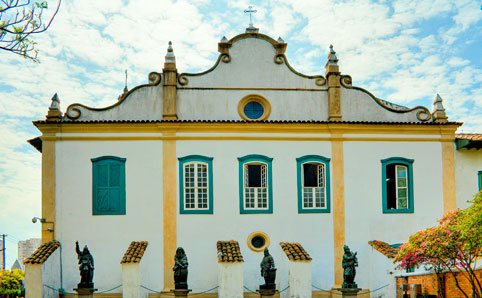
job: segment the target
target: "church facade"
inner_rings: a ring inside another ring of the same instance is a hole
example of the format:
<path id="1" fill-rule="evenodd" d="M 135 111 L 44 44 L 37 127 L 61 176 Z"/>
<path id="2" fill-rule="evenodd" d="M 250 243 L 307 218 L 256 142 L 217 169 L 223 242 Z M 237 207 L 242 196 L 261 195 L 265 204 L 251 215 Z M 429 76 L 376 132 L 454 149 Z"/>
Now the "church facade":
<path id="1" fill-rule="evenodd" d="M 377 293 L 395 297 L 395 265 L 379 258 L 369 241 L 377 240 L 392 244 L 404 243 L 412 233 L 434 224 L 444 213 L 464 205 L 469 198 L 458 194 L 459 187 L 465 194 L 477 192 L 476 175 L 455 162 L 469 162 L 482 171 L 482 151 L 475 149 L 457 159 L 456 132 L 461 123 L 449 122 L 439 96 L 435 99 L 433 111 L 421 106 L 409 108 L 380 99 L 365 89 L 353 85 L 351 76 L 340 73 L 335 51 L 331 47 L 323 75 L 310 76 L 297 72 L 289 63 L 285 53 L 287 45 L 281 38 L 276 40 L 252 29 L 229 40 L 224 37 L 218 45 L 219 57 L 213 67 L 201 73 L 178 73 L 173 48 L 169 45 L 163 70 L 149 74 L 149 82 L 124 93 L 116 103 L 108 107 L 93 108 L 78 104 L 70 105 L 63 114 L 55 96 L 46 119 L 33 123 L 43 135 L 31 141 L 42 153 L 42 243 L 57 241 L 63 250 L 55 264 L 63 269 L 48 273 L 58 278 L 54 287 L 71 291 L 79 281 L 75 241 L 88 246 L 95 260 L 95 287 L 103 291 L 123 284 L 123 267 L 131 258 L 140 265 L 138 283 L 141 298 L 153 293 L 174 288 L 173 270 L 176 247 L 183 247 L 189 260 L 188 286 L 196 293 L 217 287 L 221 289 L 218 263 L 224 261 L 242 263 L 240 274 L 245 295 L 263 283 L 259 267 L 264 248 L 268 247 L 277 268 L 276 284 L 280 291 L 288 286 L 295 269 L 290 262 L 294 260 L 311 263 L 301 271 L 309 270 L 313 287 L 308 294 L 327 295 L 343 282 L 342 255 L 345 244 L 358 253 L 357 284 L 365 290 L 391 284 Z M 292 286 L 280 296 L 294 297 Z M 54 295 L 54 291 L 48 287 L 44 295 Z M 143 247 L 140 255 L 133 241 Z M 235 243 L 232 257 L 228 243 Z M 120 286 L 111 293 L 124 293 Z"/>

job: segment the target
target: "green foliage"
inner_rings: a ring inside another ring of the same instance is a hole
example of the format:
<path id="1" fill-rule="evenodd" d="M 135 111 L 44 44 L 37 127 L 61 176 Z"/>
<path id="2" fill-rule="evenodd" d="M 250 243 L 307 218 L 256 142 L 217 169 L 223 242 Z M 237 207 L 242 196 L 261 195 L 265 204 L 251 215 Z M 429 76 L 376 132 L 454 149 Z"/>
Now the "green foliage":
<path id="1" fill-rule="evenodd" d="M 22 282 L 24 278 L 24 271 L 17 269 L 15 269 L 11 271 L 11 272 L 7 270 L 0 270 L 0 294 L 12 294 L 19 295 L 21 294 L 21 290 Z"/>
<path id="2" fill-rule="evenodd" d="M 48 1 L 38 1 L 32 2 L 29 0 L 2 0 L 2 6 L 0 9 L 0 50 L 5 50 L 22 56 L 35 62 L 39 62 L 37 57 L 38 49 L 36 49 L 37 43 L 31 39 L 31 35 L 42 33 L 48 29 L 59 9 L 62 0 L 60 0 L 56 9 L 48 19 L 43 16 L 44 11 L 48 9 Z"/>
<path id="3" fill-rule="evenodd" d="M 477 259 L 482 256 L 482 192 L 479 192 L 473 201 L 471 206 L 464 210 L 457 209 L 444 215 L 439 221 L 438 225 L 418 232 L 409 237 L 409 241 L 402 246 L 394 262 L 400 262 L 400 268 L 410 268 L 423 265 L 428 266 L 437 272 L 448 271 L 452 273 L 455 279 L 457 286 L 467 298 L 469 296 L 459 286 L 455 273 L 457 271 L 463 272 L 472 287 L 472 297 L 482 298 L 482 286 L 480 281 L 474 271 L 477 265 Z"/>
<path id="4" fill-rule="evenodd" d="M 48 8 L 48 4 L 47 1 L 37 2 L 36 0 L 35 4 L 37 8 L 46 8 L 44 9 Z"/>

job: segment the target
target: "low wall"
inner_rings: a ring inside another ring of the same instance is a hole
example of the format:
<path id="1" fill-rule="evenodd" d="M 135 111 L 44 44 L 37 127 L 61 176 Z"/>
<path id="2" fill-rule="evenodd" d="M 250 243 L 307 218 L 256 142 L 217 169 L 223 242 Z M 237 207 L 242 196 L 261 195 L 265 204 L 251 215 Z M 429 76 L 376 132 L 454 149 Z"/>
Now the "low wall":
<path id="1" fill-rule="evenodd" d="M 397 290 L 401 284 L 420 284 L 422 287 L 422 294 L 433 295 L 438 295 L 437 291 L 438 287 L 437 278 L 435 274 L 415 274 L 411 275 L 401 276 L 396 277 Z M 445 272 L 442 276 L 442 290 L 446 298 L 453 297 L 463 297 L 462 293 L 457 287 L 453 275 L 449 272 Z M 456 277 L 461 288 L 471 297 L 472 292 L 472 288 L 468 280 L 463 272 L 457 272 Z M 476 270 L 476 275 L 481 283 L 482 281 L 482 269 Z"/>

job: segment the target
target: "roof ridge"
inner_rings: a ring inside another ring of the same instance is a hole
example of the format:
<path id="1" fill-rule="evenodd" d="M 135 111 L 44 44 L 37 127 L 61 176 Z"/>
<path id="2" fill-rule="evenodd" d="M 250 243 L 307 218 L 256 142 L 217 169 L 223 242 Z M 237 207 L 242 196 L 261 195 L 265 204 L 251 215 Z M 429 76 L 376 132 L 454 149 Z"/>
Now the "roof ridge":
<path id="1" fill-rule="evenodd" d="M 285 253 L 290 261 L 311 261 L 312 259 L 310 255 L 306 251 L 300 243 L 296 242 L 297 243 L 291 242 L 280 242 L 280 245 L 282 249 Z"/>
<path id="2" fill-rule="evenodd" d="M 56 240 L 52 240 L 54 241 L 47 242 L 43 244 L 39 247 L 37 249 L 34 253 L 23 261 L 23 264 L 43 264 L 55 251 L 60 245 L 60 242 Z"/>
<path id="3" fill-rule="evenodd" d="M 217 241 L 217 250 L 218 262 L 222 263 L 231 262 L 244 262 L 243 256 L 242 256 L 239 244 L 237 241 L 233 240 L 228 240 L 230 241 Z"/>
<path id="4" fill-rule="evenodd" d="M 132 241 L 124 254 L 124 255 L 120 263 L 122 264 L 131 263 L 139 263 L 141 260 L 143 256 L 148 245 L 148 241 Z"/>

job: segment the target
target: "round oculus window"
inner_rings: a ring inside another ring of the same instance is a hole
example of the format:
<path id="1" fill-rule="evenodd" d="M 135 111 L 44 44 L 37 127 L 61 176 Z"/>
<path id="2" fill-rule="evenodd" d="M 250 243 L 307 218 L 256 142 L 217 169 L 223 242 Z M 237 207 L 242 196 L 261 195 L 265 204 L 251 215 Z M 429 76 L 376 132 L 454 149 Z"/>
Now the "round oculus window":
<path id="1" fill-rule="evenodd" d="M 252 250 L 256 252 L 262 252 L 265 248 L 269 246 L 270 242 L 270 240 L 267 234 L 263 232 L 258 231 L 252 233 L 248 236 L 247 243 L 248 247 Z"/>
<path id="2" fill-rule="evenodd" d="M 244 107 L 244 114 L 245 114 L 247 118 L 255 120 L 260 118 L 264 113 L 264 108 L 259 102 L 253 101 L 249 101 Z"/>
<path id="3" fill-rule="evenodd" d="M 252 246 L 258 249 L 262 248 L 265 244 L 266 243 L 265 238 L 259 235 L 257 235 L 251 239 L 251 242 Z"/>

